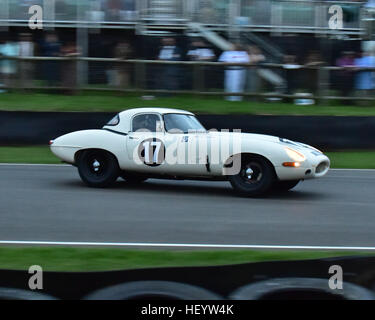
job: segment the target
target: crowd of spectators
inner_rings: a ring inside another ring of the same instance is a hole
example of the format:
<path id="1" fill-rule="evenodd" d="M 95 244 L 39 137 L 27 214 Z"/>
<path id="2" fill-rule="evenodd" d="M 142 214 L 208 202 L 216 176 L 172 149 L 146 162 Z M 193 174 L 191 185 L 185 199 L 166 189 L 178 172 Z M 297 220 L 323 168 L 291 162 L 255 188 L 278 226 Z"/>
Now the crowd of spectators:
<path id="1" fill-rule="evenodd" d="M 357 72 L 358 68 L 375 68 L 375 57 L 373 53 L 368 51 L 361 52 L 360 54 L 356 54 L 350 51 L 346 51 L 338 58 L 336 64 L 340 67 L 346 67 L 346 69 L 339 71 L 340 75 L 339 77 L 340 81 L 338 88 L 339 87 L 343 96 L 346 96 L 355 89 L 359 94 L 361 96 L 367 96 L 372 94 L 372 92 L 375 88 L 375 80 L 374 73 L 370 70 L 364 70 L 360 72 Z"/>
<path id="2" fill-rule="evenodd" d="M 362 97 L 374 95 L 375 83 L 375 72 L 371 69 L 366 70 L 366 68 L 375 68 L 375 54 L 372 50 L 358 52 L 345 50 L 341 52 L 333 65 L 340 68 L 337 70 L 332 70 L 329 74 L 329 89 L 338 93 L 337 95 L 345 98 L 352 97 L 356 95 Z M 296 62 L 297 57 L 293 55 L 286 55 L 284 58 L 284 67 L 287 83 L 287 88 L 286 93 L 293 94 L 304 91 L 315 95 L 319 94 L 318 89 L 319 83 L 324 80 L 319 79 L 319 73 L 317 68 L 305 69 L 301 70 L 302 67 L 312 67 L 327 66 L 327 62 L 323 58 L 318 52 L 314 51 L 309 53 L 305 62 L 301 64 Z M 343 103 L 352 103 L 348 100 L 343 99 Z"/>
<path id="3" fill-rule="evenodd" d="M 20 33 L 16 41 L 9 36 L 1 37 L 0 46 L 0 54 L 3 58 L 0 62 L 1 85 L 7 87 L 12 87 L 16 86 L 22 88 L 27 88 L 31 86 L 37 71 L 43 75 L 42 77 L 50 87 L 60 86 L 73 89 L 76 85 L 77 74 L 76 63 L 68 60 L 63 62 L 55 61 L 43 61 L 41 64 L 41 70 L 36 70 L 34 62 L 25 60 L 18 61 L 5 58 L 24 57 L 33 57 L 37 54 L 44 57 L 72 57 L 79 56 L 79 50 L 74 41 L 68 41 L 62 44 L 55 33 L 46 33 L 43 39 L 37 44 L 30 33 Z"/>
<path id="4" fill-rule="evenodd" d="M 234 44 L 229 50 L 222 52 L 216 50 L 204 40 L 199 38 L 192 38 L 189 45 L 183 51 L 174 37 L 163 37 L 160 42 L 160 46 L 152 60 L 167 61 L 223 62 L 223 66 L 198 65 L 199 73 L 193 66 L 183 67 L 178 64 L 166 64 L 158 65 L 153 69 L 148 66 L 144 76 L 154 79 L 151 86 L 145 83 L 146 89 L 159 89 L 165 91 L 189 90 L 207 91 L 211 89 L 218 91 L 223 88 L 225 92 L 234 94 L 224 97 L 230 101 L 241 101 L 243 97 L 234 93 L 280 92 L 292 95 L 300 93 L 308 93 L 312 95 L 318 95 L 320 80 L 319 67 L 328 65 L 319 52 L 314 50 L 308 51 L 303 58 L 292 55 L 283 55 L 282 68 L 274 69 L 268 69 L 261 65 L 269 60 L 259 47 L 252 45 Z M 32 87 L 38 73 L 48 87 L 64 87 L 68 91 L 77 87 L 77 62 L 70 59 L 62 61 L 51 60 L 39 62 L 39 67 L 37 71 L 33 61 L 4 59 L 4 57 L 30 57 L 34 56 L 53 57 L 75 57 L 80 55 L 80 48 L 72 41 L 62 42 L 56 33 L 49 32 L 39 41 L 34 41 L 32 35 L 28 33 L 19 34 L 16 41 L 2 37 L 0 43 L 0 56 L 4 56 L 0 63 L 0 83 L 5 87 L 16 87 L 25 88 Z M 343 51 L 337 59 L 335 65 L 341 68 L 330 72 L 329 89 L 337 91 L 339 96 L 348 97 L 358 93 L 361 97 L 372 95 L 375 89 L 375 71 L 362 68 L 375 68 L 375 57 L 371 51 L 366 51 L 359 53 L 352 51 Z M 116 62 L 106 65 L 106 84 L 119 89 L 126 89 L 134 87 L 135 71 L 132 64 L 127 63 Z M 140 58 L 135 49 L 129 41 L 121 40 L 112 46 L 111 57 L 124 60 Z M 272 78 L 277 80 L 272 83 Z M 195 83 L 200 82 L 200 87 Z"/>
<path id="5" fill-rule="evenodd" d="M 223 52 L 217 56 L 207 43 L 201 40 L 194 40 L 189 51 L 187 52 L 187 56 L 190 61 L 216 61 L 224 63 L 223 86 L 226 93 L 254 93 L 262 91 L 261 84 L 264 78 L 271 78 L 265 71 L 270 72 L 270 70 L 262 68 L 262 63 L 267 62 L 267 58 L 257 46 L 246 46 L 235 43 L 231 49 Z M 375 70 L 363 70 L 363 68 L 375 68 L 375 54 L 371 51 L 364 51 L 359 53 L 343 51 L 337 60 L 335 65 L 342 68 L 329 74 L 329 89 L 338 91 L 340 96 L 347 97 L 357 94 L 361 96 L 369 96 L 373 94 L 375 87 Z M 319 95 L 319 89 L 322 79 L 320 79 L 319 68 L 328 65 L 318 50 L 310 50 L 303 58 L 292 55 L 283 55 L 283 67 L 274 72 L 272 76 L 280 79 L 283 84 L 276 88 L 281 93 L 292 95 L 303 93 L 314 95 Z M 161 75 L 162 79 L 160 88 L 170 90 L 182 89 L 184 82 L 179 75 L 179 66 L 164 66 Z M 172 38 L 165 38 L 162 42 L 158 59 L 179 61 L 184 56 L 176 45 L 176 41 Z M 225 98 L 230 101 L 241 101 L 243 96 L 230 95 Z M 210 67 L 202 66 L 207 77 L 213 71 Z M 170 56 L 165 56 L 166 50 L 170 50 Z M 267 87 L 270 91 L 275 89 Z M 170 41 L 169 45 L 165 44 Z"/>

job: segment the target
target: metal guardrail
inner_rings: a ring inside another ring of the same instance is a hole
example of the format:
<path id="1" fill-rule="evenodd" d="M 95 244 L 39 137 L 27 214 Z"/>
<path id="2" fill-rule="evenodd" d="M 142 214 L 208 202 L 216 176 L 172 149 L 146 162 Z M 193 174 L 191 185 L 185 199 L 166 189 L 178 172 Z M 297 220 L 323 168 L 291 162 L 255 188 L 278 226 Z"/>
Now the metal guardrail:
<path id="1" fill-rule="evenodd" d="M 114 63 L 112 62 L 127 64 L 134 64 L 138 63 L 147 64 L 176 65 L 187 65 L 194 66 L 192 65 L 207 66 L 241 66 L 251 68 L 256 68 L 260 67 L 265 68 L 284 68 L 287 64 L 271 63 L 263 63 L 254 65 L 250 63 L 233 63 L 194 61 L 175 61 L 153 60 L 131 59 L 106 58 L 94 57 L 84 57 L 80 56 L 76 57 L 62 57 L 58 56 L 54 57 L 36 56 L 23 57 L 15 56 L 0 56 L 0 61 L 4 60 L 23 61 L 82 61 L 103 62 Z M 318 66 L 296 65 L 300 69 L 315 69 L 338 70 L 348 70 L 348 69 L 360 71 L 364 71 L 368 70 L 375 71 L 375 66 L 374 68 L 370 67 L 362 68 L 364 67 L 350 67 L 328 66 Z"/>
<path id="2" fill-rule="evenodd" d="M 288 65 L 274 63 L 252 64 L 246 64 L 214 62 L 171 61 L 131 59 L 127 60 L 112 58 L 77 57 L 8 57 L 0 56 L 0 71 L 2 61 L 14 61 L 15 65 L 11 85 L 4 83 L 0 89 L 27 90 L 78 91 L 104 91 L 129 93 L 172 94 L 187 94 L 213 96 L 235 96 L 266 98 L 297 99 L 305 98 L 299 94 L 288 94 L 284 91 L 268 92 L 250 92 L 246 90 L 240 93 L 224 92 L 222 85 L 224 80 L 223 72 L 226 68 L 235 66 L 253 70 L 266 69 L 272 69 L 281 72 L 288 70 Z M 296 65 L 293 70 L 304 71 L 309 70 L 315 72 L 316 92 L 304 97 L 308 99 L 315 99 L 319 101 L 330 100 L 369 101 L 375 101 L 375 96 L 341 96 L 330 93 L 328 89 L 332 83 L 329 80 L 331 72 L 350 70 L 354 73 L 365 71 L 375 71 L 375 68 L 342 67 L 332 66 L 316 66 Z M 162 66 L 173 66 L 186 69 L 171 74 L 170 78 L 172 82 L 177 80 L 173 78 L 173 75 L 188 77 L 190 74 L 191 85 L 190 89 L 151 88 L 147 84 L 147 75 L 153 66 L 159 68 L 156 73 L 159 78 Z M 104 73 L 111 70 L 122 70 L 132 79 L 127 86 L 115 85 L 107 85 L 106 81 L 102 81 L 101 86 L 99 84 L 91 86 L 81 80 L 89 78 L 88 74 L 82 76 L 78 70 L 90 71 L 88 64 L 99 64 Z M 65 63 L 64 67 L 70 68 L 70 85 L 58 85 L 61 79 L 57 76 L 55 85 L 34 85 L 38 81 L 46 81 L 38 70 L 34 69 L 30 75 L 25 76 L 23 69 L 27 65 L 40 63 L 39 68 L 47 67 L 49 72 L 53 73 L 60 68 L 59 63 Z M 222 77 L 221 88 L 212 88 L 208 90 L 205 86 L 205 79 L 209 77 L 211 72 L 216 79 L 220 71 Z M 80 68 L 81 63 L 86 64 L 86 68 Z M 124 71 L 123 66 L 129 67 Z"/>

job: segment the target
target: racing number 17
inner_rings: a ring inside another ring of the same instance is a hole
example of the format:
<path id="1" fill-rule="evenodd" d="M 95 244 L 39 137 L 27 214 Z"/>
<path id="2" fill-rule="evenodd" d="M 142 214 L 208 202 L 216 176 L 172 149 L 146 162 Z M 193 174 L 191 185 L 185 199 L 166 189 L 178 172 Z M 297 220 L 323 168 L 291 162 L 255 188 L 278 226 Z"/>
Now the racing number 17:
<path id="1" fill-rule="evenodd" d="M 149 142 L 151 141 L 146 141 L 143 143 L 144 151 L 145 149 L 145 154 L 144 159 L 145 163 L 157 163 L 158 161 L 158 157 L 161 146 L 161 142 L 159 141 L 155 141 Z M 152 159 L 153 159 L 151 162 L 150 155 L 150 146 L 152 147 L 151 152 L 153 152 Z M 155 149 L 153 148 L 154 146 L 155 148 Z"/>

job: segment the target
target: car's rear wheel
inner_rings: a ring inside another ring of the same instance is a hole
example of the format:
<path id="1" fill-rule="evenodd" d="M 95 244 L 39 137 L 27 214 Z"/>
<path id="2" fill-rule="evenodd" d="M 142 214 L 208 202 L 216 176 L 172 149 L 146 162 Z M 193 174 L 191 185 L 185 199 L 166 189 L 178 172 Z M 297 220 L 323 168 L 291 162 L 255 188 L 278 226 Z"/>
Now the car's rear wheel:
<path id="1" fill-rule="evenodd" d="M 105 187 L 109 186 L 115 182 L 119 175 L 119 167 L 117 159 L 111 154 L 105 151 L 99 150 L 89 150 L 81 153 L 78 157 L 77 163 L 79 174 L 82 180 L 86 184 L 91 187 Z"/>
<path id="2" fill-rule="evenodd" d="M 140 174 L 131 173 L 127 172 L 121 172 L 120 176 L 127 182 L 133 184 L 138 184 L 143 182 L 147 180 L 148 178 L 147 176 Z"/>
<path id="3" fill-rule="evenodd" d="M 301 181 L 299 180 L 292 180 L 288 181 L 275 181 L 274 185 L 272 187 L 273 190 L 277 192 L 286 192 L 292 189 L 297 186 L 297 184 Z"/>
<path id="4" fill-rule="evenodd" d="M 230 183 L 237 193 L 243 196 L 253 197 L 262 195 L 268 192 L 272 186 L 275 179 L 275 175 L 274 170 L 271 164 L 267 160 L 260 157 L 243 157 L 241 161 L 241 170 L 237 175 L 233 175 L 229 177 Z"/>

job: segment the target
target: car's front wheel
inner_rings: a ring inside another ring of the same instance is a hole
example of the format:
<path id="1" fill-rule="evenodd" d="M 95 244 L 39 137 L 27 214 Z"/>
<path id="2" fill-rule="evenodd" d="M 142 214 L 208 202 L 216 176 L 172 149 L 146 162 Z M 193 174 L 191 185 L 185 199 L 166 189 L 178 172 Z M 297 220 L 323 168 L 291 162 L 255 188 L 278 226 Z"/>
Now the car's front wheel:
<path id="1" fill-rule="evenodd" d="M 105 187 L 109 186 L 115 182 L 118 177 L 120 172 L 118 162 L 116 158 L 111 154 L 107 152 L 100 150 L 88 150 L 82 152 L 78 157 L 77 163 L 79 174 L 82 180 L 86 184 L 91 187 Z"/>
<path id="2" fill-rule="evenodd" d="M 275 179 L 275 175 L 274 170 L 271 164 L 267 160 L 260 157 L 243 157 L 241 161 L 241 170 L 237 175 L 233 175 L 229 177 L 229 181 L 236 192 L 243 196 L 253 197 L 262 195 L 269 191 L 271 188 Z"/>

